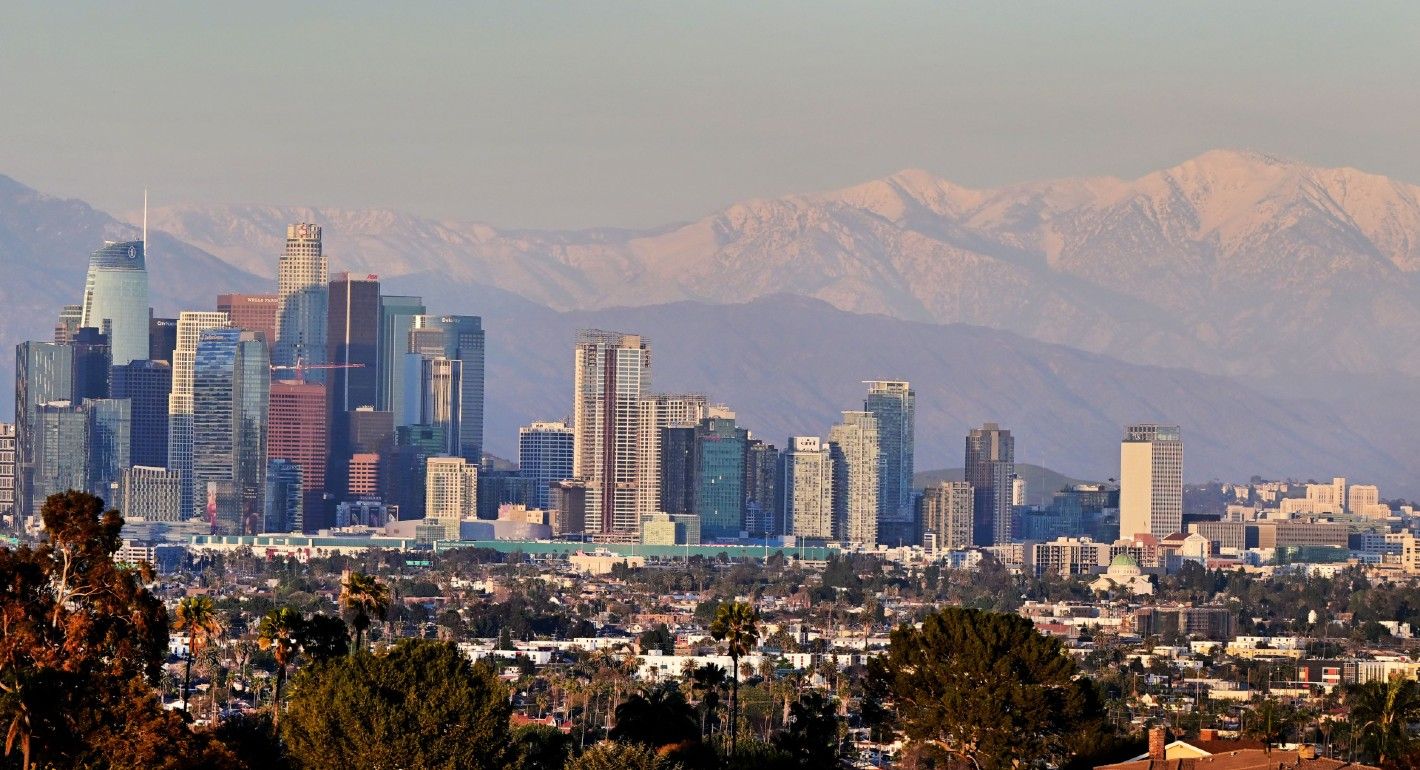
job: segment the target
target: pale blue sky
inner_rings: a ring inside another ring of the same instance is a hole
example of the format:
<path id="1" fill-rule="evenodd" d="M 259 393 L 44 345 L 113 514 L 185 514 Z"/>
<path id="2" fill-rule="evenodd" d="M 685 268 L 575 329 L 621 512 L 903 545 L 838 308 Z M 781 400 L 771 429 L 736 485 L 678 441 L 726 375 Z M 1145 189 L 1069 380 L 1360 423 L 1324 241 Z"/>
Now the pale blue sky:
<path id="1" fill-rule="evenodd" d="M 512 226 L 647 226 L 697 217 L 738 199 L 841 186 L 917 166 L 972 186 L 1076 174 L 1138 175 L 1216 146 L 1253 148 L 1327 165 L 1351 165 L 1420 182 L 1420 3 L 1144 3 L 1056 2 L 1029 4 L 911 2 L 511 3 L 269 2 L 58 3 L 9 0 L 0 5 L 0 171 L 47 192 L 83 198 L 111 211 L 132 210 L 148 184 L 156 202 L 235 202 L 394 207 L 422 214 Z"/>

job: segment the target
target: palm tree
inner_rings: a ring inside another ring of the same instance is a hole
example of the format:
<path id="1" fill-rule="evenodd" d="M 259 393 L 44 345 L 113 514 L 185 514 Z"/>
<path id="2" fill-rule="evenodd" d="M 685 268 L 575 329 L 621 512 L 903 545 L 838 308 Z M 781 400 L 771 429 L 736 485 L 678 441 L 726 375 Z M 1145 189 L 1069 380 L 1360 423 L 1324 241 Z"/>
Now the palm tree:
<path id="1" fill-rule="evenodd" d="M 343 576 L 341 585 L 340 604 L 351 616 L 351 625 L 355 633 L 355 649 L 363 649 L 364 634 L 371 624 L 373 617 L 383 621 L 387 614 L 390 601 L 390 592 L 388 587 L 369 574 L 351 571 L 346 571 Z"/>
<path id="2" fill-rule="evenodd" d="M 1354 687 L 1348 694 L 1352 720 L 1358 724 L 1357 731 L 1359 737 L 1368 744 L 1375 753 L 1378 764 L 1382 765 L 1406 754 L 1415 742 L 1409 731 L 1409 725 L 1420 720 L 1420 683 L 1395 673 L 1385 682 L 1371 682 Z"/>
<path id="3" fill-rule="evenodd" d="M 189 596 L 180 600 L 176 608 L 172 629 L 188 634 L 188 646 L 183 683 L 183 710 L 188 712 L 191 670 L 194 659 L 206 645 L 222 633 L 223 629 L 212 600 L 207 596 Z"/>
<path id="4" fill-rule="evenodd" d="M 288 666 L 299 648 L 305 620 L 298 611 L 289 607 L 282 607 L 268 612 L 262 619 L 258 628 L 258 643 L 262 650 L 272 649 L 277 665 L 274 705 L 273 727 L 279 728 L 282 686 Z"/>
<path id="5" fill-rule="evenodd" d="M 734 754 L 736 748 L 737 732 L 738 704 L 739 660 L 754 648 L 758 640 L 758 613 L 752 606 L 746 603 L 734 602 L 720 605 L 710 626 L 711 638 L 726 643 L 727 653 L 731 658 L 732 664 L 731 718 L 730 725 L 730 754 Z"/>
<path id="6" fill-rule="evenodd" d="M 707 663 L 691 671 L 691 691 L 700 693 L 699 700 L 699 709 L 701 713 L 701 732 L 703 737 L 709 728 L 713 729 L 715 713 L 719 703 L 720 693 L 729 678 L 725 669 L 713 663 Z"/>

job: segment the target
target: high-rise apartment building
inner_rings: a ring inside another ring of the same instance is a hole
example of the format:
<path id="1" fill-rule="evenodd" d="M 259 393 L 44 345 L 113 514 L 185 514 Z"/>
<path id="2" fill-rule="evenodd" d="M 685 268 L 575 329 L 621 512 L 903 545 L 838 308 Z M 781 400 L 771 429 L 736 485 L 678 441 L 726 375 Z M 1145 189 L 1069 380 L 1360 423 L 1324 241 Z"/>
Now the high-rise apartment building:
<path id="1" fill-rule="evenodd" d="M 96 328 L 82 327 L 77 330 L 69 344 L 72 357 L 72 385 L 71 402 L 78 404 L 87 399 L 109 398 L 112 360 L 108 336 Z"/>
<path id="2" fill-rule="evenodd" d="M 706 418 L 694 429 L 694 513 L 699 516 L 702 538 L 735 538 L 740 536 L 743 530 L 742 516 L 744 501 L 745 454 L 748 437 L 746 430 L 737 426 L 734 419 Z"/>
<path id="3" fill-rule="evenodd" d="M 425 518 L 428 522 L 442 524 L 445 539 L 459 539 L 460 522 L 463 518 L 477 516 L 477 496 L 478 466 L 469 463 L 463 457 L 431 457 L 426 460 L 425 495 Z"/>
<path id="4" fill-rule="evenodd" d="M 693 448 L 693 429 L 705 418 L 714 416 L 734 420 L 734 415 L 726 409 L 713 410 L 706 396 L 699 394 L 646 394 L 639 404 L 640 426 L 638 433 L 638 490 L 637 509 L 641 517 L 663 511 L 687 513 L 694 509 L 693 491 L 694 487 L 692 455 L 676 453 Z M 661 445 L 667 428 L 692 428 L 690 434 L 676 433 L 671 437 L 683 443 L 669 449 Z"/>
<path id="5" fill-rule="evenodd" d="M 239 534 L 258 533 L 264 525 L 267 458 L 267 434 L 270 380 L 270 363 L 266 347 L 253 333 L 230 327 L 204 331 L 197 347 L 193 364 L 192 469 L 195 514 L 204 516 L 215 534 Z"/>
<path id="6" fill-rule="evenodd" d="M 16 466 L 15 473 L 17 514 L 21 518 L 38 514 L 43 499 L 33 482 L 37 465 L 38 409 L 45 404 L 61 401 L 67 402 L 72 394 L 72 354 L 67 344 L 31 341 L 20 343 L 16 349 L 16 396 L 15 405 L 16 427 Z"/>
<path id="7" fill-rule="evenodd" d="M 113 364 L 122 365 L 134 360 L 147 360 L 149 349 L 149 295 L 143 241 L 109 242 L 91 255 L 83 297 L 79 327 L 94 328 L 108 335 Z"/>
<path id="8" fill-rule="evenodd" d="M 824 540 L 833 539 L 833 464 L 828 447 L 816 436 L 795 436 L 789 438 L 780 459 L 780 509 L 790 533 L 797 537 Z"/>
<path id="9" fill-rule="evenodd" d="M 458 449 L 457 453 L 476 465 L 481 463 L 483 449 L 486 343 L 481 316 L 449 315 L 441 317 L 441 324 L 445 332 L 445 357 L 460 362 Z"/>
<path id="10" fill-rule="evenodd" d="M 984 546 L 1010 543 L 1012 538 L 1012 478 L 1015 474 L 1014 441 L 1010 431 L 1002 429 L 995 423 L 986 423 L 980 428 L 972 429 L 965 439 L 965 479 L 974 489 L 974 517 L 973 534 L 976 544 Z"/>
<path id="11" fill-rule="evenodd" d="M 1120 491 L 1120 538 L 1128 539 L 1140 534 L 1147 534 L 1162 538 L 1181 530 L 1183 491 L 1182 467 L 1183 449 L 1179 427 L 1153 424 L 1139 424 L 1127 426 L 1121 446 Z"/>
<path id="12" fill-rule="evenodd" d="M 14 423 L 0 423 L 0 517 L 14 523 L 13 516 L 15 508 L 16 447 L 16 432 Z"/>
<path id="13" fill-rule="evenodd" d="M 917 542 L 913 487 L 914 459 L 915 393 L 906 381 L 867 381 L 868 391 L 864 409 L 873 415 L 877 422 L 881 471 L 879 476 L 878 511 L 878 543 L 895 546 Z"/>
<path id="14" fill-rule="evenodd" d="M 176 329 L 176 343 L 172 353 L 172 385 L 168 402 L 168 468 L 178 472 L 182 478 L 182 509 L 186 518 L 195 510 L 192 474 L 193 440 L 193 382 L 194 360 L 201 335 L 210 330 L 230 327 L 227 314 L 214 311 L 183 311 L 179 317 Z"/>
<path id="15" fill-rule="evenodd" d="M 113 367 L 110 392 L 114 399 L 128 399 L 131 403 L 132 424 L 130 456 L 133 466 L 166 467 L 168 459 L 168 436 L 169 426 L 168 403 L 172 385 L 172 367 L 168 362 L 159 360 L 146 360 Z"/>
<path id="16" fill-rule="evenodd" d="M 743 482 L 744 506 L 742 516 L 745 529 L 750 536 L 773 536 L 785 534 L 786 530 L 779 513 L 778 474 L 779 451 L 774 446 L 757 439 L 750 439 L 746 446 L 744 484 Z"/>
<path id="17" fill-rule="evenodd" d="M 586 482 L 586 533 L 599 537 L 635 539 L 639 530 L 638 504 L 641 491 L 642 430 L 641 401 L 650 388 L 650 341 L 642 336 L 595 330 L 581 330 L 577 336 L 574 359 L 574 475 Z"/>
<path id="18" fill-rule="evenodd" d="M 944 481 L 924 489 L 922 500 L 922 513 L 923 545 L 928 545 L 936 550 L 961 550 L 974 545 L 974 491 L 971 485 L 964 481 Z"/>
<path id="19" fill-rule="evenodd" d="M 421 298 L 412 296 L 385 295 L 380 297 L 379 335 L 376 372 L 378 376 L 375 406 L 379 409 L 396 413 L 397 424 L 411 424 L 399 421 L 402 415 L 401 406 L 404 402 L 404 379 L 401 375 L 404 356 L 409 353 L 409 333 L 413 328 L 414 318 L 426 314 L 426 308 Z"/>
<path id="20" fill-rule="evenodd" d="M 284 381 L 272 381 L 269 393 L 269 419 L 267 453 L 269 459 L 289 461 L 299 469 L 302 494 L 302 524 L 314 524 L 312 531 L 329 525 L 323 500 L 326 489 L 327 427 L 326 386 L 319 383 Z"/>
<path id="21" fill-rule="evenodd" d="M 842 422 L 830 427 L 829 442 L 834 471 L 834 514 L 835 536 L 843 542 L 860 547 L 871 547 L 877 544 L 877 528 L 879 477 L 881 465 L 877 419 L 868 411 L 844 411 Z"/>
<path id="22" fill-rule="evenodd" d="M 298 223 L 288 225 L 284 252 L 278 264 L 277 342 L 273 358 L 278 363 L 291 366 L 299 360 L 306 364 L 324 363 L 327 351 L 328 261 L 322 251 L 321 228 L 315 224 Z M 307 379 L 324 383 L 323 372 L 315 370 Z"/>
<path id="23" fill-rule="evenodd" d="M 217 310 L 228 314 L 231 324 L 237 328 L 254 332 L 271 350 L 277 343 L 277 314 L 279 303 L 279 296 L 275 294 L 220 294 L 217 298 Z"/>
<path id="24" fill-rule="evenodd" d="M 534 487 L 532 508 L 548 510 L 550 503 L 550 488 L 553 483 L 573 478 L 573 461 L 574 441 L 572 429 L 565 422 L 536 422 L 519 428 L 519 473 L 524 477 L 532 480 Z"/>

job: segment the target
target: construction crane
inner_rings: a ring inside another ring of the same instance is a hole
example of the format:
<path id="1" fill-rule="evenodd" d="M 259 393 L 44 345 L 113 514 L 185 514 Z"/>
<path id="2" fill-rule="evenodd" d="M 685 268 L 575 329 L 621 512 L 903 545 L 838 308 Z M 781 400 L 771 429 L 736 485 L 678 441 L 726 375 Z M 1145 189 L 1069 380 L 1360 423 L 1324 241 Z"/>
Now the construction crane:
<path id="1" fill-rule="evenodd" d="M 305 371 L 319 370 L 356 369 L 365 367 L 364 363 L 328 364 L 306 364 L 301 358 L 297 358 L 295 365 L 282 365 L 274 364 L 270 365 L 270 370 L 274 372 L 281 371 L 295 371 L 295 383 L 301 384 L 305 382 L 304 377 Z"/>

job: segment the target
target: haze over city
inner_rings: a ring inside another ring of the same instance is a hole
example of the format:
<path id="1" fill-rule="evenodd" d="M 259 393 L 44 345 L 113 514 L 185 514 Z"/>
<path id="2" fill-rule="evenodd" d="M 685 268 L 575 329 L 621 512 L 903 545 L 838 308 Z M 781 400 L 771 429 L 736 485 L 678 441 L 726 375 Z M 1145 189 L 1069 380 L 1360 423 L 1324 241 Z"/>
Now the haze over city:
<path id="1" fill-rule="evenodd" d="M 0 770 L 310 770 L 416 768 L 487 770 L 1263 770 L 1391 770 L 1420 767 L 1420 316 L 1420 106 L 1415 95 L 1420 8 L 1403 4 L 578 3 L 379 4 L 11 4 L 0 12 L 0 338 L 1 380 L 0 562 Z"/>

